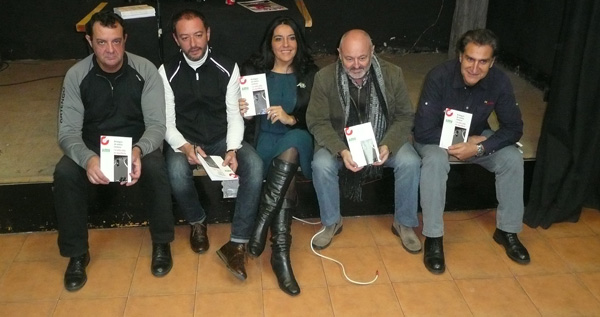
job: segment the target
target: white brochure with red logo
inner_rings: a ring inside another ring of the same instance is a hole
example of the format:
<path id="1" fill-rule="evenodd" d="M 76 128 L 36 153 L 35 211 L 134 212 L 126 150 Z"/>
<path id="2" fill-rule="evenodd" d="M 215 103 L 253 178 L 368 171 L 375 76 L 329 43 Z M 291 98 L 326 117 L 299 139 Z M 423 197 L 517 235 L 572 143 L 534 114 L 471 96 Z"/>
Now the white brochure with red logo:
<path id="1" fill-rule="evenodd" d="M 116 182 L 131 181 L 131 164 L 132 142 L 132 137 L 104 136 L 104 135 L 100 137 L 100 167 L 103 174 L 112 182 Z"/>
<path id="2" fill-rule="evenodd" d="M 248 106 L 248 110 L 244 115 L 244 117 L 248 117 L 267 114 L 267 110 L 270 105 L 269 96 L 267 87 L 266 76 L 264 73 L 245 76 L 239 78 L 240 83 L 241 97 L 246 99 Z"/>
<path id="3" fill-rule="evenodd" d="M 446 107 L 439 146 L 445 149 L 454 144 L 466 142 L 468 139 L 470 126 L 473 114 L 448 108 Z"/>
<path id="4" fill-rule="evenodd" d="M 197 156 L 201 163 L 205 171 L 212 181 L 238 180 L 238 177 L 229 166 L 222 166 L 223 160 L 220 156 L 210 155 L 203 157 L 198 154 Z"/>
<path id="5" fill-rule="evenodd" d="M 352 155 L 352 158 L 356 164 L 360 167 L 372 164 L 372 163 L 380 161 L 378 147 L 371 123 L 365 123 L 345 128 L 344 130 L 346 137 L 349 149 Z"/>

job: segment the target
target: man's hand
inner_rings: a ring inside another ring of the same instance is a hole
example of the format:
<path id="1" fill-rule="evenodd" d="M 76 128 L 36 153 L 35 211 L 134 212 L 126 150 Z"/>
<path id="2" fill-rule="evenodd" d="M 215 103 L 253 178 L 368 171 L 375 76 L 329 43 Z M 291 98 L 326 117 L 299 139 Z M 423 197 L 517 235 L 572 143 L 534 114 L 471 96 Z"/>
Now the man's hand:
<path id="1" fill-rule="evenodd" d="M 245 98 L 239 98 L 238 100 L 238 104 L 240 112 L 241 115 L 244 116 L 246 112 L 247 112 L 249 108 L 249 104 L 247 103 Z"/>
<path id="2" fill-rule="evenodd" d="M 471 135 L 473 136 L 468 137 L 467 143 L 474 144 L 476 145 L 488 139 L 487 138 L 487 137 L 479 135 Z"/>
<path id="3" fill-rule="evenodd" d="M 448 147 L 448 154 L 454 156 L 459 159 L 459 160 L 464 161 L 474 156 L 476 156 L 477 152 L 477 144 L 473 144 L 469 142 L 465 142 L 467 143 L 459 143 Z"/>
<path id="4" fill-rule="evenodd" d="M 229 166 L 235 174 L 238 166 L 238 164 L 235 151 L 228 151 L 225 156 L 222 166 Z"/>
<path id="5" fill-rule="evenodd" d="M 141 151 L 139 147 L 133 147 L 132 152 L 132 164 L 130 176 L 131 176 L 131 181 L 129 182 L 125 181 L 120 183 L 122 185 L 131 186 L 137 183 L 141 175 L 142 170 L 141 155 L 142 155 Z"/>
<path id="6" fill-rule="evenodd" d="M 98 185 L 99 184 L 105 185 L 109 184 L 109 180 L 102 172 L 100 168 L 100 163 L 99 156 L 95 155 L 88 160 L 86 167 L 86 172 L 88 179 L 90 183 Z"/>
<path id="7" fill-rule="evenodd" d="M 468 138 L 467 143 L 461 143 L 453 145 L 448 148 L 448 154 L 454 156 L 460 160 L 463 161 L 477 155 L 477 145 L 483 141 L 487 140 L 487 137 L 479 135 L 473 135 Z"/>
<path id="8" fill-rule="evenodd" d="M 346 168 L 351 171 L 356 172 L 360 171 L 363 167 L 358 167 L 358 165 L 354 162 L 351 154 L 349 150 L 345 149 L 340 152 L 340 155 Z"/>
<path id="9" fill-rule="evenodd" d="M 179 147 L 179 150 L 186 155 L 187 160 L 190 165 L 200 165 L 201 163 L 198 158 L 197 154 L 201 155 L 202 157 L 206 157 L 206 155 L 202 148 L 198 146 L 194 146 L 189 143 L 185 143 L 183 146 Z"/>
<path id="10" fill-rule="evenodd" d="M 381 145 L 379 148 L 379 155 L 380 153 L 379 161 L 374 162 L 373 165 L 376 166 L 383 165 L 389 157 L 390 151 L 389 153 L 389 149 L 387 145 Z"/>

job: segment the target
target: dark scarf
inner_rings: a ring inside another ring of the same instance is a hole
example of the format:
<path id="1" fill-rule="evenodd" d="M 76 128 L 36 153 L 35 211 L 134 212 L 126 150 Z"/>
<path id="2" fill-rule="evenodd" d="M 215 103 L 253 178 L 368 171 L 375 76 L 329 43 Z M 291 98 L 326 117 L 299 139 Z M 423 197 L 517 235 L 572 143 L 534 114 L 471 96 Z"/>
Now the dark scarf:
<path id="1" fill-rule="evenodd" d="M 367 104 L 364 110 L 359 107 L 360 100 L 353 100 L 350 95 L 350 87 L 351 83 L 348 75 L 344 69 L 340 59 L 338 61 L 336 67 L 338 90 L 340 93 L 340 102 L 344 108 L 345 122 L 345 126 L 347 127 L 367 122 L 371 122 L 377 143 L 379 145 L 387 129 L 387 102 L 385 96 L 385 87 L 380 65 L 377 58 L 373 55 L 371 66 L 367 74 L 363 80 L 367 80 L 359 90 L 363 90 L 368 93 L 366 99 Z M 369 180 L 382 178 L 383 166 L 378 166 L 368 165 L 358 172 L 349 171 L 344 165 L 339 174 L 342 192 L 345 197 L 353 201 L 362 201 L 362 185 Z M 347 141 L 344 137 L 344 141 L 347 146 Z"/>

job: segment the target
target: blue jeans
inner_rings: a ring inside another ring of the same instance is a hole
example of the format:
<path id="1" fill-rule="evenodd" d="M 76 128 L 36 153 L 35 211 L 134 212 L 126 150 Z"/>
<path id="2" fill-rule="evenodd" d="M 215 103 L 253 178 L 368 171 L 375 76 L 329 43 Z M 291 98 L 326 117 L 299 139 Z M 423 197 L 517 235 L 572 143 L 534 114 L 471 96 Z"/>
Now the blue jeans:
<path id="1" fill-rule="evenodd" d="M 246 142 L 242 142 L 242 146 L 237 152 L 238 167 L 236 173 L 239 177 L 239 185 L 232 222 L 231 241 L 245 244 L 249 239 L 253 228 L 258 206 L 263 177 L 263 166 L 262 161 L 253 147 Z M 175 151 L 166 143 L 165 155 L 173 196 L 188 223 L 203 222 L 207 216 L 199 200 L 193 177 L 193 170 L 197 166 L 189 164 L 186 157 L 183 153 Z M 218 155 L 223 156 L 226 151 L 226 140 L 224 139 L 213 144 L 205 145 L 199 145 L 207 155 Z"/>
<path id="2" fill-rule="evenodd" d="M 383 166 L 393 168 L 395 181 L 395 202 L 394 221 L 409 227 L 417 227 L 419 223 L 417 215 L 418 190 L 420 171 L 420 159 L 417 153 L 411 144 L 405 143 L 398 152 L 388 158 Z M 313 183 L 316 191 L 320 209 L 320 214 L 323 225 L 329 226 L 339 222 L 341 216 L 340 209 L 339 179 L 338 174 L 344 163 L 325 148 L 321 148 L 314 155 L 312 164 L 313 172 Z"/>
<path id="3" fill-rule="evenodd" d="M 498 203 L 496 217 L 496 227 L 507 232 L 516 233 L 521 232 L 524 209 L 523 192 L 524 166 L 522 155 L 515 146 L 507 146 L 489 155 L 485 155 L 481 157 L 472 157 L 466 161 L 480 165 L 489 171 L 495 173 L 495 184 Z M 443 216 L 446 194 L 446 184 L 450 167 L 447 151 L 435 144 L 423 144 L 415 143 L 415 147 L 422 158 L 422 165 L 420 186 L 423 221 L 423 235 L 434 238 L 443 236 Z"/>

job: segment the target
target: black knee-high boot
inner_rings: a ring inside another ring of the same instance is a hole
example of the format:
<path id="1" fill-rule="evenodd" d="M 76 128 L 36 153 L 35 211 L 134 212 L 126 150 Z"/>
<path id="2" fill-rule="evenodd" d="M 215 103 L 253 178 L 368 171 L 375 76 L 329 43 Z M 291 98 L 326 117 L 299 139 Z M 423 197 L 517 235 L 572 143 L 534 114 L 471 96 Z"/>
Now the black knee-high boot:
<path id="1" fill-rule="evenodd" d="M 298 166 L 297 164 L 288 162 L 275 158 L 270 165 L 260 202 L 258 213 L 253 232 L 247 247 L 248 253 L 254 256 L 259 256 L 264 251 L 268 229 L 274 216 L 281 208 L 287 190 L 294 176 Z"/>
<path id="2" fill-rule="evenodd" d="M 293 296 L 300 294 L 300 288 L 294 276 L 290 258 L 290 251 L 292 239 L 291 232 L 291 225 L 292 217 L 291 212 L 292 206 L 284 206 L 275 217 L 271 225 L 271 239 L 272 245 L 271 266 L 277 278 L 280 289 L 286 293 Z"/>

